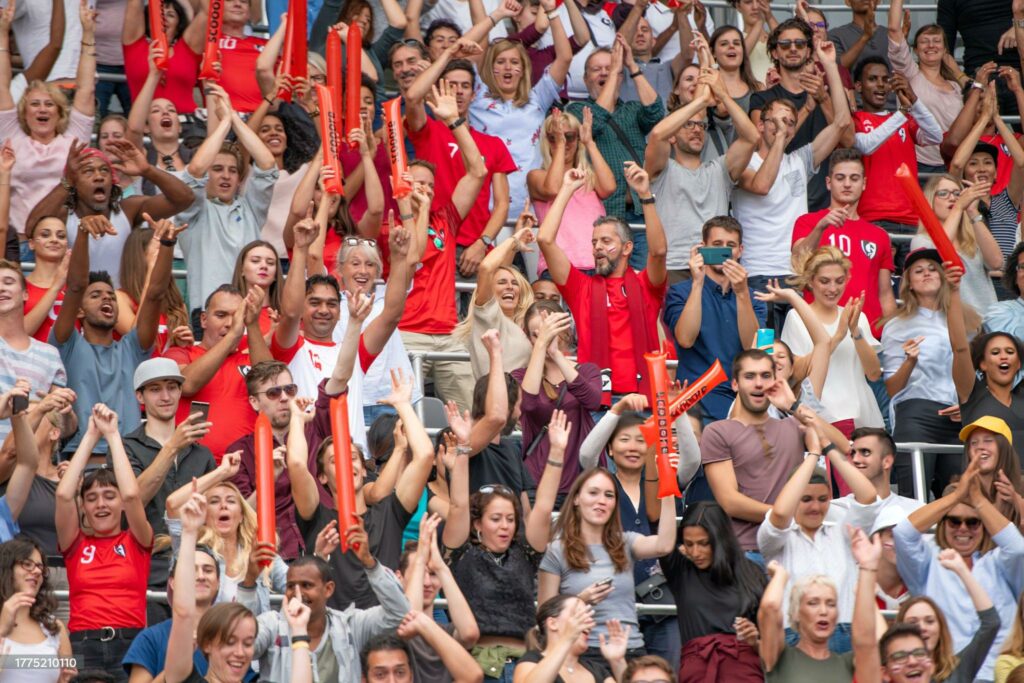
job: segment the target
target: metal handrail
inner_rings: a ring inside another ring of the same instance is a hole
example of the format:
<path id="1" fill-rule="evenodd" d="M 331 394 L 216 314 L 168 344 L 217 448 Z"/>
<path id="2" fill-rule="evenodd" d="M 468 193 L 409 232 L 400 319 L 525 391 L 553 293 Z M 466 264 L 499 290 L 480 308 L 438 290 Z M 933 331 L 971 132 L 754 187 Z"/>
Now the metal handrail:
<path id="1" fill-rule="evenodd" d="M 963 445 L 949 444 L 935 444 L 924 442 L 901 442 L 896 444 L 898 452 L 907 452 L 911 453 L 912 475 L 915 489 L 914 497 L 923 504 L 928 503 L 928 494 L 924 474 L 924 455 L 961 454 L 964 449 Z"/>

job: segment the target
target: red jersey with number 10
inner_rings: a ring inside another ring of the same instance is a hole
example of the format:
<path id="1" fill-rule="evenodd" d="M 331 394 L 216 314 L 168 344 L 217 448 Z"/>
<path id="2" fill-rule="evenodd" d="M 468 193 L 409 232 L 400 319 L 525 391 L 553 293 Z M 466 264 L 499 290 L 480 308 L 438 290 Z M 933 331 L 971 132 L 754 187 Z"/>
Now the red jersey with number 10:
<path id="1" fill-rule="evenodd" d="M 867 186 L 858 206 L 858 212 L 862 220 L 871 222 L 888 221 L 915 226 L 919 221 L 901 187 L 893 180 L 897 169 L 904 163 L 917 176 L 917 164 L 915 141 L 919 127 L 915 119 L 907 115 L 907 121 L 888 138 L 874 153 L 864 156 Z M 874 113 L 859 111 L 853 114 L 856 133 L 869 133 L 883 125 L 892 114 L 888 112 Z"/>
<path id="2" fill-rule="evenodd" d="M 233 109 L 241 113 L 251 113 L 262 103 L 262 95 L 255 77 L 257 59 L 268 41 L 252 36 L 237 37 L 225 35 L 221 37 L 220 43 L 222 72 L 219 82 L 230 97 Z"/>

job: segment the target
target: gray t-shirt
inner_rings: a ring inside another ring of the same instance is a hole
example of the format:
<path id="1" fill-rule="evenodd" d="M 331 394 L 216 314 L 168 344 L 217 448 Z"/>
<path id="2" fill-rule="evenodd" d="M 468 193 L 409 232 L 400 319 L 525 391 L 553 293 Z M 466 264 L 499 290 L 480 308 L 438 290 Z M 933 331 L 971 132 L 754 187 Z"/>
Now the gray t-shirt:
<path id="1" fill-rule="evenodd" d="M 643 73 L 647 80 L 663 101 L 667 101 L 674 86 L 674 77 L 671 60 L 662 62 L 656 59 L 648 62 L 637 62 L 638 69 Z M 624 101 L 641 101 L 635 84 L 627 69 L 623 69 L 622 83 L 620 91 L 620 98 Z"/>
<path id="2" fill-rule="evenodd" d="M 596 626 L 591 631 L 588 638 L 588 647 L 600 647 L 599 634 L 607 634 L 606 622 L 610 619 L 618 619 L 623 626 L 631 626 L 628 645 L 630 649 L 643 647 L 643 639 L 638 624 L 635 595 L 635 585 L 632 567 L 634 562 L 633 545 L 643 535 L 628 531 L 623 533 L 628 566 L 624 572 L 615 572 L 611 559 L 603 545 L 587 545 L 592 560 L 589 571 L 583 572 L 570 568 L 565 558 L 561 539 L 555 539 L 549 545 L 539 567 L 539 571 L 557 575 L 560 579 L 559 594 L 578 594 L 595 582 L 612 577 L 613 589 L 607 598 L 594 605 Z"/>
<path id="3" fill-rule="evenodd" d="M 656 197 L 656 209 L 661 218 L 668 243 L 667 268 L 671 270 L 688 269 L 691 247 L 701 242 L 701 227 L 709 218 L 728 214 L 730 198 L 735 184 L 728 173 L 724 155 L 700 165 L 696 170 L 689 170 L 670 157 L 663 171 L 652 181 L 651 188 Z"/>

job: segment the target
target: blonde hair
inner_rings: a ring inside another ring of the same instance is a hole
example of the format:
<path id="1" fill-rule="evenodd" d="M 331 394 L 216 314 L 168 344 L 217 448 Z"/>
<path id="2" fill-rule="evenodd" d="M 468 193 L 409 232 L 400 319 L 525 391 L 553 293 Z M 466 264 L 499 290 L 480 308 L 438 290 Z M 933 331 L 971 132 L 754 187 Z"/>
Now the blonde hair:
<path id="1" fill-rule="evenodd" d="M 542 157 L 542 169 L 548 170 L 552 163 L 552 146 L 547 139 L 547 135 L 555 121 L 555 116 L 560 115 L 564 131 L 574 131 L 578 135 L 583 124 L 575 116 L 562 112 L 558 114 L 551 114 L 543 122 L 540 133 L 540 149 Z M 594 189 L 596 182 L 596 176 L 589 155 L 577 136 L 576 154 L 574 158 L 565 160 L 565 168 L 582 168 L 586 175 L 585 187 L 589 192 Z"/>
<path id="2" fill-rule="evenodd" d="M 1018 600 L 1014 621 L 1008 636 L 1004 642 L 1001 653 L 1019 658 L 1024 658 L 1024 595 L 1020 598 L 1022 599 Z"/>
<path id="3" fill-rule="evenodd" d="M 256 541 L 257 525 L 257 516 L 255 511 L 248 503 L 236 485 L 229 481 L 219 483 L 212 488 L 224 487 L 229 489 L 237 496 L 241 509 L 241 520 L 237 535 L 239 551 L 235 556 L 234 562 L 230 565 L 224 565 L 224 573 L 231 577 L 244 576 L 248 564 L 250 553 L 253 552 Z M 222 561 L 225 557 L 225 540 L 211 528 L 204 525 L 198 543 L 210 547 Z M 268 570 L 264 570 L 264 581 L 268 580 L 267 576 Z"/>
<path id="4" fill-rule="evenodd" d="M 17 110 L 18 122 L 23 132 L 27 135 L 31 135 L 27 120 L 27 111 L 30 94 L 35 91 L 45 91 L 54 102 L 58 111 L 58 120 L 56 126 L 56 133 L 61 136 L 67 129 L 69 122 L 70 111 L 68 99 L 61 89 L 54 84 L 34 79 L 27 87 L 18 103 Z"/>
<path id="5" fill-rule="evenodd" d="M 534 294 L 529 282 L 525 276 L 515 267 L 503 265 L 495 269 L 492 277 L 496 278 L 501 271 L 507 271 L 519 285 L 520 290 L 519 301 L 513 313 L 512 320 L 517 327 L 522 327 L 527 309 L 534 303 Z M 473 334 L 474 318 L 474 311 L 478 308 L 474 291 L 468 313 L 465 318 L 456 327 L 453 333 L 455 339 L 466 341 Z"/>
<path id="6" fill-rule="evenodd" d="M 890 321 L 897 318 L 908 319 L 916 316 L 920 308 L 920 301 L 915 292 L 911 289 L 909 268 L 904 273 L 900 283 L 899 296 L 900 303 L 895 312 L 880 319 L 877 324 L 883 327 Z M 948 315 L 951 296 L 951 290 L 943 268 L 939 264 L 938 271 L 940 276 L 941 286 L 937 298 L 938 308 L 944 315 Z M 975 310 L 968 304 L 961 302 L 965 326 L 969 332 L 980 328 L 981 318 Z"/>
<path id="7" fill-rule="evenodd" d="M 515 94 L 511 101 L 517 107 L 522 107 L 529 103 L 532 88 L 531 75 L 531 61 L 525 48 L 521 43 L 503 39 L 491 44 L 486 50 L 479 72 L 480 77 L 488 89 L 487 96 L 494 99 L 504 99 L 498 87 L 493 73 L 494 65 L 498 55 L 508 50 L 515 50 L 522 63 L 522 75 L 516 87 Z"/>
<path id="8" fill-rule="evenodd" d="M 838 600 L 838 590 L 835 581 L 826 575 L 818 574 L 803 577 L 792 584 L 789 599 L 789 609 L 788 613 L 790 626 L 794 631 L 799 631 L 799 611 L 802 600 L 806 591 L 811 587 L 816 585 L 825 587 L 831 589 L 834 597 Z"/>
<path id="9" fill-rule="evenodd" d="M 952 240 L 957 251 L 971 258 L 977 254 L 977 239 L 973 226 L 965 211 L 961 217 L 960 223 Z M 930 205 L 934 205 L 934 199 L 939 183 L 945 180 L 954 184 L 962 191 L 964 186 L 961 180 L 949 174 L 943 174 L 930 178 L 924 187 L 923 192 Z M 928 235 L 922 223 L 918 223 L 918 235 Z"/>
<path id="10" fill-rule="evenodd" d="M 825 245 L 811 251 L 803 251 L 794 253 L 792 257 L 792 263 L 795 275 L 786 281 L 799 290 L 805 290 L 821 268 L 832 265 L 840 266 L 848 275 L 852 265 L 850 260 L 837 247 Z"/>

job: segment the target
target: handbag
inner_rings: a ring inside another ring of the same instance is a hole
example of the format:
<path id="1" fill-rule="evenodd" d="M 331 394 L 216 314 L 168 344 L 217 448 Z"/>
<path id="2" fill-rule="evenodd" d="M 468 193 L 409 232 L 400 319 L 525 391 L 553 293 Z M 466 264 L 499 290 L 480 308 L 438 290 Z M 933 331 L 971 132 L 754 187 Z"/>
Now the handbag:
<path id="1" fill-rule="evenodd" d="M 532 440 L 528 446 L 524 453 L 524 460 L 528 458 L 539 445 L 541 441 L 548 431 L 548 426 L 546 423 Z M 568 388 L 568 381 L 562 387 L 558 396 L 553 410 L 559 410 Z"/>
<path id="2" fill-rule="evenodd" d="M 658 573 L 651 576 L 635 587 L 636 602 L 647 605 L 675 605 L 674 596 L 667 585 L 667 580 L 663 574 Z M 658 624 L 672 615 L 654 614 L 656 615 L 646 615 Z"/>

